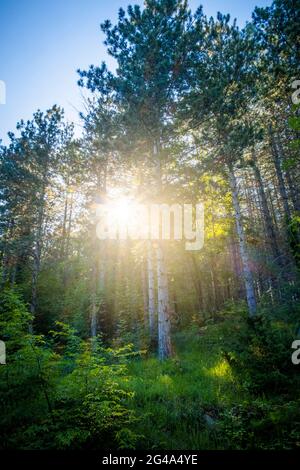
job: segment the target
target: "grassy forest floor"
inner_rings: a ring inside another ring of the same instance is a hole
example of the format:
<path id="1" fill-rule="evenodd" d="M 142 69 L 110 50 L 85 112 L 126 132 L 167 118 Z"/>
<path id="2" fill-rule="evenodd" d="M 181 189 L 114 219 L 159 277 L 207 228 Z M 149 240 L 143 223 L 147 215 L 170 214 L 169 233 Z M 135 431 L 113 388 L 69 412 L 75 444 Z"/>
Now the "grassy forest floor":
<path id="1" fill-rule="evenodd" d="M 175 341 L 176 358 L 162 363 L 155 358 L 151 358 L 131 363 L 128 370 L 129 375 L 123 383 L 126 389 L 134 391 L 134 406 L 138 416 L 142 417 L 141 426 L 137 425 L 138 431 L 149 446 L 168 449 L 208 449 L 223 448 L 227 446 L 218 435 L 217 430 L 219 413 L 228 407 L 232 407 L 249 399 L 249 395 L 243 391 L 225 359 L 222 357 L 220 345 L 218 341 L 218 328 L 210 326 L 208 331 L 201 336 L 194 331 L 177 334 Z"/>
<path id="2" fill-rule="evenodd" d="M 207 326 L 178 333 L 174 339 L 176 353 L 173 359 L 162 362 L 153 357 L 131 362 L 128 366 L 128 374 L 122 383 L 125 389 L 134 392 L 134 406 L 137 417 L 136 429 L 142 448 L 183 449 L 199 449 L 292 448 L 300 446 L 300 422 L 299 381 L 295 376 L 291 381 L 282 369 L 282 357 L 278 358 L 278 351 L 275 346 L 273 359 L 266 359 L 269 353 L 268 348 L 272 348 L 272 341 L 266 340 L 264 349 L 260 344 L 240 344 L 248 328 L 238 319 L 230 317 L 225 320 Z M 281 331 L 282 325 L 278 320 L 275 329 Z M 239 330 L 235 345 L 232 336 Z M 283 342 L 285 334 L 282 329 L 280 335 Z M 243 362 L 248 360 L 253 363 L 248 366 Z M 255 365 L 254 355 L 259 359 Z"/>
<path id="3" fill-rule="evenodd" d="M 260 316 L 250 321 L 242 304 L 232 304 L 215 318 L 173 332 L 174 356 L 168 360 L 159 361 L 153 353 L 128 343 L 128 338 L 117 337 L 118 343 L 107 345 L 99 338 L 93 343 L 88 339 L 82 339 L 76 330 L 69 325 L 58 321 L 47 335 L 28 334 L 28 323 L 31 317 L 20 297 L 15 291 L 5 290 L 0 297 L 0 328 L 7 345 L 7 365 L 0 368 L 0 449 L 148 449 L 184 450 L 229 449 L 294 449 L 300 447 L 300 428 L 299 367 L 291 362 L 291 346 L 299 324 L 299 307 L 295 302 L 271 308 L 262 306 Z"/>

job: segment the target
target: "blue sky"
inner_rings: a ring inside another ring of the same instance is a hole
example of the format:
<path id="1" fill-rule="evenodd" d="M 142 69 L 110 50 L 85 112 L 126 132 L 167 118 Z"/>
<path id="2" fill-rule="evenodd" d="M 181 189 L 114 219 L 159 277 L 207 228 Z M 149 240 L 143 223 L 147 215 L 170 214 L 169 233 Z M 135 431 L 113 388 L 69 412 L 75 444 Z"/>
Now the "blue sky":
<path id="1" fill-rule="evenodd" d="M 91 64 L 99 64 L 103 59 L 112 65 L 111 60 L 107 55 L 103 43 L 104 38 L 99 26 L 105 19 L 116 20 L 119 7 L 125 8 L 129 3 L 143 4 L 143 0 L 25 0 L 0 0 L 0 79 L 6 83 L 6 105 L 0 104 L 0 139 L 7 143 L 6 133 L 10 130 L 14 130 L 17 121 L 21 119 L 29 119 L 38 108 L 44 110 L 56 103 L 64 107 L 67 119 L 76 122 L 77 133 L 80 133 L 80 121 L 78 117 L 78 110 L 82 109 L 82 92 L 76 84 L 78 77 L 75 70 L 87 68 Z M 205 13 L 209 16 L 215 16 L 216 12 L 229 13 L 238 19 L 238 23 L 242 26 L 250 19 L 255 5 L 266 6 L 271 4 L 271 0 L 189 0 L 190 7 L 194 10 L 199 4 L 203 5 Z"/>

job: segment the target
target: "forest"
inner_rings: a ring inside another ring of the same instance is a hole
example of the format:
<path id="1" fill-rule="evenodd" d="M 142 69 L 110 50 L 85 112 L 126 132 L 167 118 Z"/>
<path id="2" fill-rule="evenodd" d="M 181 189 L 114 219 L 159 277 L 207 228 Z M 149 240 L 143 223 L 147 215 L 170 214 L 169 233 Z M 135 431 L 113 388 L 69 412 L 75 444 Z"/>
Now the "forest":
<path id="1" fill-rule="evenodd" d="M 117 23 L 108 20 L 101 24 L 106 50 L 116 65 L 114 70 L 104 62 L 74 72 L 74 80 L 83 93 L 84 109 L 80 114 L 82 133 L 78 138 L 59 103 L 47 110 L 37 110 L 30 120 L 21 120 L 0 146 L 0 339 L 6 350 L 6 359 L 0 366 L 0 450 L 96 450 L 103 449 L 288 450 L 300 448 L 300 304 L 300 163 L 300 0 L 274 0 L 271 6 L 254 9 L 251 20 L 242 29 L 227 13 L 208 18 L 201 6 L 193 13 L 185 0 L 145 0 L 143 7 L 135 5 L 119 10 Z M 151 237 L 145 220 L 141 219 L 146 235 L 127 236 L 126 228 L 138 221 L 137 207 L 158 207 L 156 236 Z M 189 250 L 182 236 L 182 216 L 175 212 L 179 208 L 191 207 L 191 229 L 203 225 L 201 246 Z M 105 226 L 100 209 L 106 206 L 111 216 Z M 202 211 L 195 220 L 197 207 Z"/>

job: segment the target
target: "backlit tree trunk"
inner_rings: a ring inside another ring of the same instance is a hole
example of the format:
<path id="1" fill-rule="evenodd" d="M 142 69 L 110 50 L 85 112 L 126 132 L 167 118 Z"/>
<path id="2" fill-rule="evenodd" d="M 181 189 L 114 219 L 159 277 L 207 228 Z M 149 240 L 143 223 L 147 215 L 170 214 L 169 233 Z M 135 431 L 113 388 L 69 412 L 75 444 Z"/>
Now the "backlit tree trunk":
<path id="1" fill-rule="evenodd" d="M 150 239 L 147 242 L 147 260 L 148 282 L 148 312 L 149 330 L 150 340 L 152 344 L 155 337 L 155 280 L 153 264 L 153 260 L 152 245 Z"/>
<path id="2" fill-rule="evenodd" d="M 157 248 L 157 279 L 158 301 L 158 345 L 159 359 L 164 360 L 172 355 L 171 339 L 170 316 L 169 299 L 168 286 L 167 273 L 165 267 L 165 265 L 162 248 L 160 243 L 158 243 Z"/>
<path id="3" fill-rule="evenodd" d="M 242 219 L 240 206 L 236 179 L 233 168 L 231 164 L 228 165 L 229 173 L 229 179 L 232 193 L 232 197 L 235 216 L 236 228 L 238 239 L 240 255 L 242 261 L 243 275 L 246 293 L 249 315 L 252 318 L 256 313 L 257 308 L 254 287 L 253 278 L 251 270 L 246 246 L 245 236 L 242 223 Z"/>
<path id="4" fill-rule="evenodd" d="M 159 358 L 162 360 L 172 356 L 170 320 L 170 314 L 169 295 L 167 274 L 163 252 L 162 247 L 160 242 L 158 242 L 156 251 L 157 257 L 157 287 L 158 303 L 157 307 L 158 317 L 158 348 Z M 154 144 L 153 152 L 156 163 L 158 194 L 161 195 L 161 170 L 160 147 L 158 139 Z"/>

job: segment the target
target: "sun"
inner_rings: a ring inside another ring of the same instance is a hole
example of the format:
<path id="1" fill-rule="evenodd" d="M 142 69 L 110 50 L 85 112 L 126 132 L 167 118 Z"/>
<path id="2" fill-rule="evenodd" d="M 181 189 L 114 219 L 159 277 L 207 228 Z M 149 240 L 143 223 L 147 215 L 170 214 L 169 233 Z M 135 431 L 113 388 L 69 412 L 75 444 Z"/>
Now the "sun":
<path id="1" fill-rule="evenodd" d="M 120 197 L 111 198 L 109 202 L 103 205 L 99 205 L 97 209 L 97 215 L 99 216 L 99 220 L 97 224 L 97 235 L 101 240 L 109 238 L 113 240 L 117 239 L 121 240 L 132 239 L 143 239 L 147 238 L 148 234 L 149 217 L 148 212 L 148 207 L 140 203 L 132 197 L 124 196 L 118 196 Z"/>
<path id="2" fill-rule="evenodd" d="M 133 220 L 135 215 L 137 202 L 132 198 L 123 196 L 113 201 L 109 205 L 109 210 L 111 214 L 112 220 L 121 224 L 130 224 Z"/>

